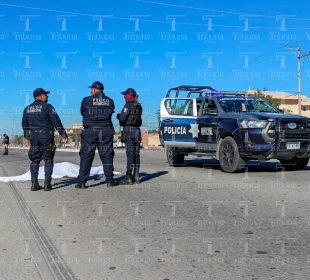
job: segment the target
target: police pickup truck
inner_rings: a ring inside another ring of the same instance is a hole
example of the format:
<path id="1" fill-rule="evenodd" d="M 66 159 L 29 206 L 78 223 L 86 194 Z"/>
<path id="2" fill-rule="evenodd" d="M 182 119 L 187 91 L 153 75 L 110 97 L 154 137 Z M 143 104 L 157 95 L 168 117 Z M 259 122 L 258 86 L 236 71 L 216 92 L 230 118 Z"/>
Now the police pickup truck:
<path id="1" fill-rule="evenodd" d="M 218 91 L 208 86 L 181 86 L 167 90 L 166 97 L 162 100 L 160 110 L 160 139 L 165 148 L 168 163 L 172 166 L 183 165 L 185 155 L 203 153 L 217 159 L 223 171 L 230 173 L 244 171 L 246 160 L 263 160 L 278 159 L 286 170 L 299 170 L 307 166 L 310 154 L 310 122 L 308 118 L 300 115 L 285 114 L 262 99 L 254 96 L 247 96 L 245 92 Z"/>

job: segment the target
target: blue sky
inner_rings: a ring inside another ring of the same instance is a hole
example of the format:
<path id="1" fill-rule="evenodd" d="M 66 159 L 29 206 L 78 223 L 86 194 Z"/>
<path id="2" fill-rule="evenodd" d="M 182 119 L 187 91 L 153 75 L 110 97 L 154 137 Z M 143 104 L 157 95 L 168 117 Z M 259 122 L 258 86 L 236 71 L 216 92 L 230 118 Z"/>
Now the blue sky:
<path id="1" fill-rule="evenodd" d="M 142 1 L 131 0 L 123 1 L 77 1 L 16 1 L 0 2 L 0 93 L 1 98 L 0 121 L 0 133 L 20 134 L 21 112 L 32 99 L 32 91 L 37 87 L 42 87 L 51 91 L 50 101 L 59 113 L 65 126 L 69 127 L 72 123 L 81 123 L 79 108 L 82 98 L 90 93 L 88 87 L 94 80 L 100 80 L 105 86 L 107 94 L 115 100 L 117 114 L 125 103 L 120 92 L 129 87 L 133 87 L 140 93 L 140 100 L 144 108 L 144 129 L 156 127 L 156 112 L 167 89 L 182 84 L 209 85 L 217 89 L 233 90 L 262 89 L 287 91 L 293 93 L 297 93 L 297 67 L 296 52 L 286 48 L 300 46 L 302 53 L 310 52 L 310 5 L 304 0 L 297 3 L 290 1 L 179 1 L 166 0 Z M 310 96 L 310 61 L 305 57 L 302 61 L 302 93 Z"/>

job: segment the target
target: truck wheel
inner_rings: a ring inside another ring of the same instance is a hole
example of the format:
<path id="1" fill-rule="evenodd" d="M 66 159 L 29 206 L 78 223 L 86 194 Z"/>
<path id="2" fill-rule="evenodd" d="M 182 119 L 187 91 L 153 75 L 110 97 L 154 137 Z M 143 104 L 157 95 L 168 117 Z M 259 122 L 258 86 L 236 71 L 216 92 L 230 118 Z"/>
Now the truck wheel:
<path id="1" fill-rule="evenodd" d="M 290 160 L 280 160 L 280 161 L 282 165 L 285 169 L 286 171 L 301 170 L 305 168 L 308 164 L 309 160 L 309 158 L 296 158 L 296 157 Z"/>
<path id="2" fill-rule="evenodd" d="M 232 137 L 228 136 L 221 140 L 219 147 L 219 160 L 221 167 L 224 172 L 231 173 L 239 172 L 245 169 L 245 162 L 240 156 L 238 147 L 235 141 Z"/>
<path id="3" fill-rule="evenodd" d="M 173 147 L 166 147 L 166 154 L 168 162 L 170 166 L 178 166 L 183 164 L 184 163 L 184 159 L 185 155 L 180 153 L 179 152 L 177 148 Z"/>

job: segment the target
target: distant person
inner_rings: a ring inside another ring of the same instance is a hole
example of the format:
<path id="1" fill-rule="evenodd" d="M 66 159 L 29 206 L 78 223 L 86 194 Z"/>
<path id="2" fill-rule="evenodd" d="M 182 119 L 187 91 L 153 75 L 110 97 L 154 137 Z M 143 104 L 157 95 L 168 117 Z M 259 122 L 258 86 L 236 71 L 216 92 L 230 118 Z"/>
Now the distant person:
<path id="1" fill-rule="evenodd" d="M 8 155 L 9 138 L 10 137 L 6 134 L 3 134 L 3 142 L 2 140 L 4 147 L 4 151 L 3 155 Z"/>
<path id="2" fill-rule="evenodd" d="M 66 144 L 69 139 L 60 119 L 53 106 L 47 103 L 48 101 L 48 95 L 51 91 L 46 91 L 42 88 L 38 88 L 34 90 L 33 95 L 35 101 L 24 109 L 22 121 L 22 125 L 24 133 L 24 136 L 28 141 L 30 148 L 28 155 L 31 162 L 30 167 L 32 185 L 31 186 L 31 191 L 36 191 L 42 189 L 38 182 L 38 176 L 40 161 L 43 159 L 45 163 L 44 169 L 45 173 L 44 190 L 49 191 L 53 188 L 51 183 L 53 170 L 53 162 L 55 153 L 54 134 L 54 129 L 56 129 L 63 138 Z"/>
<path id="3" fill-rule="evenodd" d="M 104 88 L 103 84 L 96 80 L 90 87 L 91 96 L 86 97 L 82 100 L 80 112 L 83 118 L 83 123 L 84 129 L 81 135 L 80 162 L 80 167 L 79 174 L 77 179 L 78 181 L 75 187 L 84 189 L 87 188 L 86 183 L 88 179 L 95 154 L 96 149 L 98 149 L 99 155 L 102 162 L 104 173 L 105 174 L 107 187 L 113 187 L 118 184 L 114 181 L 113 166 L 113 160 L 114 156 L 113 143 L 114 129 L 112 121 L 112 116 L 115 109 L 114 101 L 103 92 Z"/>
<path id="4" fill-rule="evenodd" d="M 127 165 L 127 169 L 125 177 L 123 183 L 131 185 L 131 184 L 135 183 L 139 184 L 140 182 L 139 176 L 140 162 L 140 156 L 141 134 L 140 128 L 142 124 L 142 107 L 138 100 L 138 96 L 136 92 L 133 88 L 128 88 L 126 91 L 122 92 L 126 103 L 121 113 L 117 115 L 120 124 L 123 128 L 124 137 L 126 149 Z"/>

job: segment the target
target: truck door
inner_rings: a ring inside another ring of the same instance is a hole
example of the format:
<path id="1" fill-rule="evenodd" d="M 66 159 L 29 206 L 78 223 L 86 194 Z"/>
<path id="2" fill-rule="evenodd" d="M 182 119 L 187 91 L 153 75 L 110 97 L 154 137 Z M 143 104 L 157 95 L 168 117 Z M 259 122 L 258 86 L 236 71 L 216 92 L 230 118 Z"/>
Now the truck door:
<path id="1" fill-rule="evenodd" d="M 216 151 L 217 136 L 218 130 L 218 109 L 215 103 L 212 99 L 206 99 L 202 105 L 202 107 L 198 113 L 197 124 L 198 122 L 200 132 L 197 141 L 197 148 L 207 151 Z"/>
<path id="2" fill-rule="evenodd" d="M 165 145 L 185 147 L 193 147 L 195 146 L 198 135 L 197 115 L 196 100 L 195 98 L 167 98 L 162 101 L 161 108 L 160 133 Z"/>

